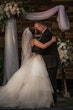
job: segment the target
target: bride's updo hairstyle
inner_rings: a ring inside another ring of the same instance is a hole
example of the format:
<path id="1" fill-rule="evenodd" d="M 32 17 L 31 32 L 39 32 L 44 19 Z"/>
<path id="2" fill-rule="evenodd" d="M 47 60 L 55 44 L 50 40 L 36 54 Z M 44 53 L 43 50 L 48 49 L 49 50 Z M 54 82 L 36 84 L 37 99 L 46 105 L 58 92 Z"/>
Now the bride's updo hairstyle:
<path id="1" fill-rule="evenodd" d="M 34 27 L 32 27 L 28 29 L 31 31 L 31 32 L 33 36 L 34 39 L 36 32 L 36 31 Z"/>

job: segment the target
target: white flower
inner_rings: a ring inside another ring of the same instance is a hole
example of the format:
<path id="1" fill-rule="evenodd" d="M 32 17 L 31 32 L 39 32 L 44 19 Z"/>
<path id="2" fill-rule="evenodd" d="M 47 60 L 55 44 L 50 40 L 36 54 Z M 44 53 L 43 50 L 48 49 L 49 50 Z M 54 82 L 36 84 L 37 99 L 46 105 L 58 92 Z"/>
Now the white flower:
<path id="1" fill-rule="evenodd" d="M 12 9 L 12 5 L 11 6 L 10 4 L 9 9 Z"/>
<path id="2" fill-rule="evenodd" d="M 65 39 L 64 40 L 59 38 L 57 43 L 58 45 L 58 51 L 60 56 L 61 64 L 64 64 L 65 66 L 69 65 L 67 64 L 72 61 L 72 59 L 71 55 L 73 51 L 73 46 L 70 42 L 69 40 Z"/>
<path id="3" fill-rule="evenodd" d="M 4 10 L 6 12 L 8 12 L 9 8 L 10 7 L 5 7 Z"/>
<path id="4" fill-rule="evenodd" d="M 10 13 L 8 12 L 6 12 L 7 17 L 10 18 Z"/>
<path id="5" fill-rule="evenodd" d="M 60 49 L 66 46 L 67 45 L 63 42 L 61 42 L 61 44 L 59 46 Z"/>
<path id="6" fill-rule="evenodd" d="M 14 7 L 16 7 L 17 9 L 18 6 L 15 2 Z"/>
<path id="7" fill-rule="evenodd" d="M 16 13 L 16 8 L 14 7 L 9 11 L 11 11 L 11 15 L 15 15 Z"/>
<path id="8" fill-rule="evenodd" d="M 19 11 L 19 8 L 15 9 L 18 11 Z"/>
<path id="9" fill-rule="evenodd" d="M 7 2 L 6 7 L 9 7 L 9 3 L 8 4 Z"/>

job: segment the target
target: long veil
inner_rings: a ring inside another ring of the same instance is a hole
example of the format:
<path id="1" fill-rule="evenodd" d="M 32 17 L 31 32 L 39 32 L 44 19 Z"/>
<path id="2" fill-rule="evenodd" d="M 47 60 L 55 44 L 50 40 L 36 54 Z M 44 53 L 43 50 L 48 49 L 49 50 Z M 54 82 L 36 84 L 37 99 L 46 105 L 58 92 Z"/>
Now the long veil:
<path id="1" fill-rule="evenodd" d="M 27 59 L 28 61 L 28 57 L 29 59 L 31 55 L 31 42 L 30 42 L 32 38 L 32 34 L 30 30 L 29 31 L 29 27 L 27 27 L 24 31 L 22 35 L 22 49 L 21 62 L 21 66 Z"/>

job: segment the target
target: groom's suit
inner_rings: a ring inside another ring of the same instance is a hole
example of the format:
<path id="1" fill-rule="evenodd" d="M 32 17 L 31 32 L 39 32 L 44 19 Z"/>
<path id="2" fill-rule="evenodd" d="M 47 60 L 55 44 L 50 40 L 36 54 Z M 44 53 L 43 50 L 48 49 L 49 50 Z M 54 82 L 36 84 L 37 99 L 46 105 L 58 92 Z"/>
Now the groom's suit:
<path id="1" fill-rule="evenodd" d="M 56 104 L 57 100 L 57 89 L 56 85 L 57 87 L 56 82 L 56 75 L 58 67 L 59 63 L 60 65 L 60 60 L 57 48 L 57 45 L 55 41 L 54 43 L 50 45 L 50 46 L 45 49 L 41 49 L 35 46 L 33 47 L 32 51 L 36 52 L 37 54 L 41 54 L 45 62 L 49 75 L 51 81 L 54 91 L 54 101 Z M 52 36 L 53 36 L 52 32 L 48 29 L 47 28 L 44 32 L 43 34 L 42 32 L 42 35 L 38 40 L 43 43 L 45 43 L 51 40 Z"/>

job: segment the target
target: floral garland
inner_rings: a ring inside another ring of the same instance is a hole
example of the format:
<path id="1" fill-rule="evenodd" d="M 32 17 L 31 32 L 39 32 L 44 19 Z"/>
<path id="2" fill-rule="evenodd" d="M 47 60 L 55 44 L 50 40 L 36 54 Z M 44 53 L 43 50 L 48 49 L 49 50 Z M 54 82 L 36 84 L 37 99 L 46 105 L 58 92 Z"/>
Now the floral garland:
<path id="1" fill-rule="evenodd" d="M 7 2 L 8 1 L 4 2 L 4 3 L 0 5 L 0 23 L 1 25 L 5 25 L 8 19 L 12 16 L 20 17 L 23 16 L 24 12 L 25 14 L 25 11 L 23 7 L 23 3 L 21 2 L 13 2 L 15 1 Z"/>
<path id="2" fill-rule="evenodd" d="M 58 43 L 57 41 L 59 56 L 60 54 L 61 66 L 60 64 L 61 69 L 65 69 L 66 68 L 68 64 L 73 62 L 72 56 L 73 50 L 73 45 L 68 39 L 64 38 L 58 38 Z"/>

